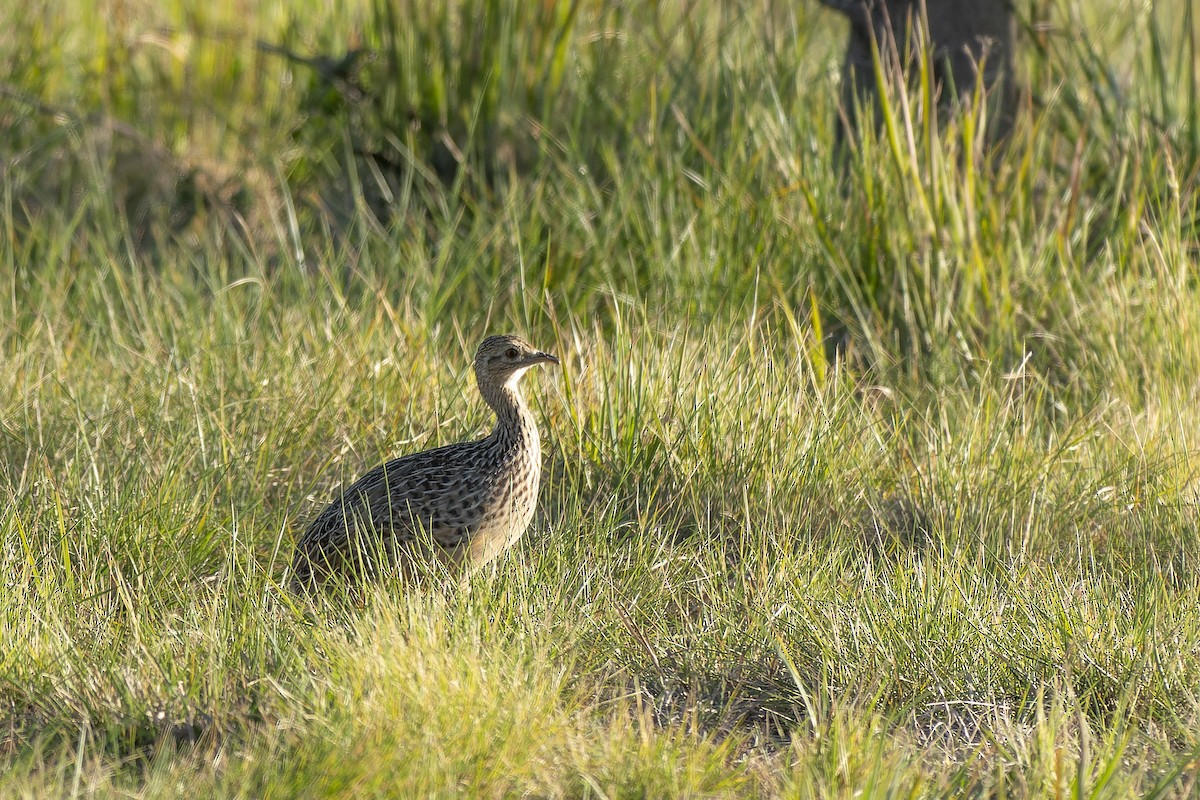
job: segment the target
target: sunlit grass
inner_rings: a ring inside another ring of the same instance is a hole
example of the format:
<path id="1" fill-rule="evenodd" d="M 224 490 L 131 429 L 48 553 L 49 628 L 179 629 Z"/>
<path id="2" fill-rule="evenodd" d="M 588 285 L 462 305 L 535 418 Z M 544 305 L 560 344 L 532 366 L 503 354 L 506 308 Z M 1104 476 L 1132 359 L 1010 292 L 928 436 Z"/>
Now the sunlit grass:
<path id="1" fill-rule="evenodd" d="M 253 47 L 254 38 L 336 56 L 358 43 L 395 49 L 363 67 L 368 91 L 412 48 L 380 30 L 386 6 L 259 11 L 237 32 L 232 4 L 204 14 L 170 6 L 152 26 L 141 16 L 88 36 L 92 17 L 28 11 L 0 39 L 14 89 L 3 96 L 0 189 L 0 795 L 381 796 L 1186 796 L 1195 790 L 1200 673 L 1196 450 L 1200 444 L 1195 95 L 1185 71 L 1195 19 L 1176 38 L 1162 16 L 1116 1 L 1083 49 L 1051 37 L 1026 58 L 1038 108 L 1023 116 L 1007 149 L 985 152 L 978 118 L 934 122 L 916 104 L 888 103 L 882 135 L 832 164 L 836 19 L 801 4 L 727 5 L 711 16 L 603 2 L 544 9 L 489 2 L 484 30 L 540 25 L 536 52 L 493 41 L 490 70 L 452 73 L 467 5 L 414 4 L 438 64 L 361 115 L 335 104 L 315 125 L 311 75 Z M 294 598 L 279 587 L 297 531 L 338 486 L 384 458 L 478 435 L 491 425 L 468 368 L 479 338 L 517 330 L 563 359 L 528 383 L 547 451 L 539 515 L 523 542 L 493 569 L 462 585 L 382 583 L 364 595 Z M 384 143 L 399 165 L 380 205 L 361 146 Z M 432 132 L 465 149 L 457 172 L 435 175 Z M 426 118 L 403 140 L 378 135 L 417 103 Z M 1160 66 L 1114 42 L 1117 32 L 1153 38 Z M 1097 80 L 1098 56 L 1132 89 L 1119 98 Z M 139 207 L 137 175 L 202 172 L 152 185 Z M 1076 19 L 1079 9 L 1060 3 L 1053 21 Z"/>

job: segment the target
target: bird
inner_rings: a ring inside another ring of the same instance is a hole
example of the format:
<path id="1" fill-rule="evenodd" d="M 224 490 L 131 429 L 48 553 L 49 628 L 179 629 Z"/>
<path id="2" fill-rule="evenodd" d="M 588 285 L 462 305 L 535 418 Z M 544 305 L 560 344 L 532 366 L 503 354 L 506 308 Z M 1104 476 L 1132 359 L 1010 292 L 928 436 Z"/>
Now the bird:
<path id="1" fill-rule="evenodd" d="M 407 576 L 418 561 L 442 563 L 453 575 L 476 571 L 516 543 L 528 527 L 535 510 L 541 475 L 541 445 L 537 423 L 521 392 L 520 381 L 528 370 L 542 364 L 559 364 L 559 358 L 538 349 L 517 334 L 488 336 L 477 347 L 473 365 L 478 391 L 497 418 L 493 431 L 486 437 L 411 454 L 383 463 L 357 479 L 314 518 L 296 543 L 289 586 L 296 593 L 339 577 L 374 573 L 381 557 L 391 560 Z"/>

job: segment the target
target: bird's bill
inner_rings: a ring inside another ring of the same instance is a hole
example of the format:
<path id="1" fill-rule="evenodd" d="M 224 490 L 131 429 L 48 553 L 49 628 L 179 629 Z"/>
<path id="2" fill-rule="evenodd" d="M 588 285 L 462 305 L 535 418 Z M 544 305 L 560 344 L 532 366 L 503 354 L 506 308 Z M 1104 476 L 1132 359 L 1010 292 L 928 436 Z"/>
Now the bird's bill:
<path id="1" fill-rule="evenodd" d="M 530 355 L 525 359 L 527 363 L 531 365 L 545 363 L 559 364 L 560 360 L 554 355 L 544 352 L 539 351 Z"/>

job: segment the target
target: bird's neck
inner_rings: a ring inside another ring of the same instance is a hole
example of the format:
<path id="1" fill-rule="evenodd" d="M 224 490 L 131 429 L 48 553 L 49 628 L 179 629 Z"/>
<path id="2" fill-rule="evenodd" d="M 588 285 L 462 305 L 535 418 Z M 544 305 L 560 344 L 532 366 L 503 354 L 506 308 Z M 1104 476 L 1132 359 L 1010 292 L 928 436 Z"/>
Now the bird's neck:
<path id="1" fill-rule="evenodd" d="M 540 441 L 536 422 L 514 380 L 511 385 L 500 385 L 483 392 L 484 399 L 497 415 L 497 422 L 491 437 L 504 446 L 516 445 L 540 450 Z"/>

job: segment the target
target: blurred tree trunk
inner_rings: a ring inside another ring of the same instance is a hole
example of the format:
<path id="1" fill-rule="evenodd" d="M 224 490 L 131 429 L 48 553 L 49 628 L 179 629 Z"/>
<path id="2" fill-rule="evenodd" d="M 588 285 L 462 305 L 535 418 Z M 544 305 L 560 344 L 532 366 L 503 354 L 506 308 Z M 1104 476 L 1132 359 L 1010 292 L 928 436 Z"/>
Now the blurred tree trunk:
<path id="1" fill-rule="evenodd" d="M 864 109 L 877 107 L 877 88 L 872 60 L 872 38 L 878 43 L 885 66 L 897 59 L 907 69 L 914 55 L 910 33 L 924 11 L 927 16 L 926 28 L 932 49 L 931 60 L 943 103 L 973 95 L 981 65 L 983 82 L 991 99 L 989 135 L 995 140 L 1005 137 L 1011 128 L 1016 102 L 1013 61 L 1017 22 L 1011 8 L 1011 0 L 819 0 L 822 4 L 844 14 L 851 22 L 843 69 L 842 102 L 844 117 L 839 124 L 839 143 L 853 135 L 861 125 L 854 112 L 856 95 Z"/>

